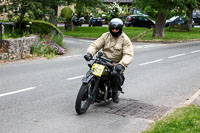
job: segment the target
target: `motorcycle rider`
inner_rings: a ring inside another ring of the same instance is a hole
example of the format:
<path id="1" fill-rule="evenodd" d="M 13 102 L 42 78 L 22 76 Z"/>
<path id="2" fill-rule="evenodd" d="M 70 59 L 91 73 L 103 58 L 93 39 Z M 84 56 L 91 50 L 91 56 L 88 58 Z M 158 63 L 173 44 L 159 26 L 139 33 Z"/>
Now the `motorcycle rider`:
<path id="1" fill-rule="evenodd" d="M 109 32 L 104 33 L 101 37 L 96 40 L 91 44 L 87 50 L 87 53 L 84 57 L 86 61 L 90 61 L 95 54 L 101 49 L 102 49 L 103 55 L 104 57 L 109 59 L 112 60 L 115 67 L 111 73 L 111 86 L 113 94 L 112 96 L 113 102 L 118 103 L 119 101 L 118 95 L 118 91 L 122 91 L 121 87 L 125 79 L 123 73 L 125 69 L 131 62 L 133 58 L 134 54 L 134 52 L 132 44 L 130 40 L 127 35 L 123 32 L 122 33 L 123 27 L 124 25 L 122 20 L 118 18 L 115 18 L 111 20 L 109 24 Z"/>

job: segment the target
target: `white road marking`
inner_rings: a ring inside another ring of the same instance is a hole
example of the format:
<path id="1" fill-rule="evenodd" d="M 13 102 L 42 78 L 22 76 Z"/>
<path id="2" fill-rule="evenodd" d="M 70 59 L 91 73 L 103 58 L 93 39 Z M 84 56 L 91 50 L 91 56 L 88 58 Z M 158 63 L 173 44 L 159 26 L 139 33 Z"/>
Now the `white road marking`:
<path id="1" fill-rule="evenodd" d="M 182 56 L 186 55 L 186 53 L 181 53 L 183 54 L 179 54 L 168 57 L 169 59 Z"/>
<path id="2" fill-rule="evenodd" d="M 80 57 L 84 55 L 74 55 L 72 56 L 66 56 L 60 57 L 58 58 L 63 59 L 75 57 Z"/>
<path id="3" fill-rule="evenodd" d="M 80 75 L 82 76 L 78 76 L 66 79 L 67 80 L 72 80 L 84 77 L 86 75 Z"/>
<path id="4" fill-rule="evenodd" d="M 140 66 L 145 65 L 146 65 L 158 62 L 162 61 L 164 59 L 160 59 L 152 61 L 139 64 Z"/>
<path id="5" fill-rule="evenodd" d="M 157 60 L 151 61 L 139 64 L 141 66 L 150 64 L 155 63 L 162 61 L 163 61 L 163 59 L 159 59 Z M 168 57 L 170 59 L 177 57 L 183 56 L 187 54 L 185 53 L 181 53 L 183 54 L 179 54 Z M 66 58 L 79 57 L 84 55 L 74 55 L 72 56 L 67 56 L 59 57 L 63 59 Z M 80 75 L 82 76 L 78 76 L 66 79 L 67 80 L 73 80 L 81 78 L 85 76 L 86 75 Z M 200 52 L 200 50 L 196 50 L 194 51 L 189 52 L 191 53 L 195 53 Z"/>
<path id="6" fill-rule="evenodd" d="M 6 96 L 18 93 L 27 91 L 32 90 L 37 88 L 35 87 L 31 87 L 27 88 L 19 90 L 6 93 L 0 94 L 0 97 Z"/>
<path id="7" fill-rule="evenodd" d="M 140 66 L 154 63 L 158 62 L 163 61 L 163 59 L 160 59 L 152 61 L 139 64 Z M 181 53 L 183 54 L 179 54 L 167 57 L 170 59 L 178 57 L 183 56 L 187 54 L 190 54 L 188 53 Z M 194 51 L 189 52 L 191 53 L 195 53 L 200 52 L 200 50 L 196 50 Z"/>
<path id="8" fill-rule="evenodd" d="M 196 50 L 194 51 L 189 52 L 191 53 L 195 53 L 200 52 L 200 50 Z"/>

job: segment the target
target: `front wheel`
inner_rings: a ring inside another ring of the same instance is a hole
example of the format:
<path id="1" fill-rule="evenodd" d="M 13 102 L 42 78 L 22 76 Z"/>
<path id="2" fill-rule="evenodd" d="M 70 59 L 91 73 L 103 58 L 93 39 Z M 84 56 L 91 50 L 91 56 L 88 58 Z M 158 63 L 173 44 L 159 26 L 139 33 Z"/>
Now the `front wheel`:
<path id="1" fill-rule="evenodd" d="M 87 94 L 91 92 L 88 91 L 91 90 L 92 85 L 91 82 L 89 83 L 83 83 L 79 91 L 77 96 L 76 101 L 75 107 L 77 114 L 82 114 L 86 112 L 90 105 L 92 101 L 93 100 L 88 97 L 89 95 Z"/>

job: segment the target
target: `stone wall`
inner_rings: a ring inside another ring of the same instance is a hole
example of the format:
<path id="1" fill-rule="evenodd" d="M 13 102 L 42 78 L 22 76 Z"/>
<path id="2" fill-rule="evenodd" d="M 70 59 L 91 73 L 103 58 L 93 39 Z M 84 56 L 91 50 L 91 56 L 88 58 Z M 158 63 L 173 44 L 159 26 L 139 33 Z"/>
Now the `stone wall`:
<path id="1" fill-rule="evenodd" d="M 37 44 L 38 43 L 38 39 L 37 36 L 33 36 L 29 37 L 25 37 L 23 38 L 11 39 L 3 40 L 3 45 L 0 52 L 0 60 L 16 60 L 23 59 L 29 56 L 31 51 L 31 47 L 33 44 Z"/>

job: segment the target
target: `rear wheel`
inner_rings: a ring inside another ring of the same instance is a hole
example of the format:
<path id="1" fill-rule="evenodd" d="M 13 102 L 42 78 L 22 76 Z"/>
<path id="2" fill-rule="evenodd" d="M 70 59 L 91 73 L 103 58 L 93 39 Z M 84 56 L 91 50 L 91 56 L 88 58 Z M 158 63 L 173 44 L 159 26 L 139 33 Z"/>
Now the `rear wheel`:
<path id="1" fill-rule="evenodd" d="M 93 82 L 88 82 L 90 83 L 83 83 L 78 93 L 76 100 L 75 108 L 77 113 L 80 114 L 82 114 L 86 112 L 90 105 L 92 101 L 92 99 L 87 96 L 89 96 L 88 93 L 92 93 L 91 92 L 94 86 L 95 85 L 91 83 Z"/>

